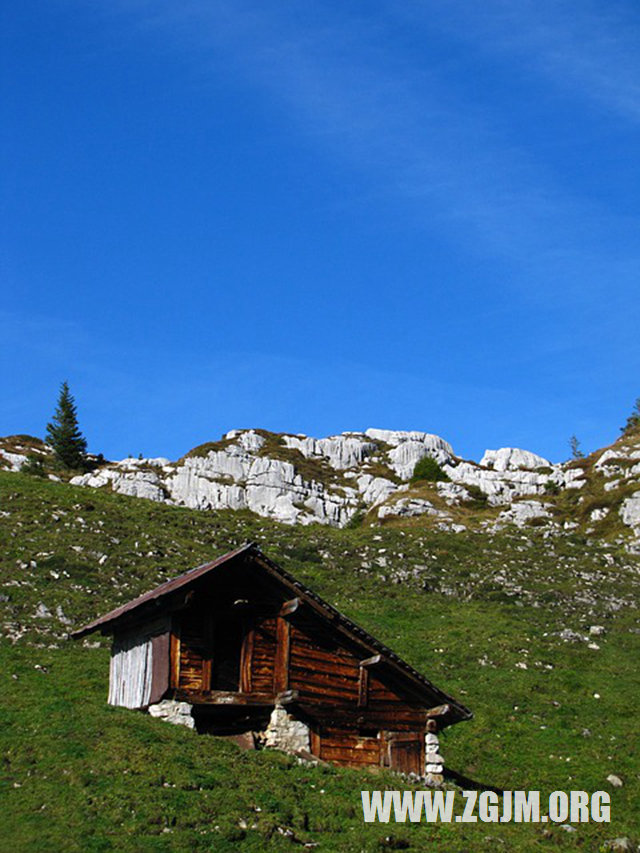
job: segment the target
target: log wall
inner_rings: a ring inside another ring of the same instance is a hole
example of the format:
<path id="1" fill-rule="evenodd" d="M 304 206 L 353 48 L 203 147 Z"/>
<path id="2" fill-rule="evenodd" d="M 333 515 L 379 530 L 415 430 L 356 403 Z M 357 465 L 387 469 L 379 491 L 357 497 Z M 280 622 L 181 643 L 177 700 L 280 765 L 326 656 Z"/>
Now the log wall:
<path id="1" fill-rule="evenodd" d="M 181 629 L 173 636 L 172 653 L 174 665 L 173 686 L 183 694 L 193 694 L 193 699 L 215 704 L 217 653 L 227 657 L 227 667 L 238 667 L 238 684 L 224 689 L 238 692 L 247 703 L 252 695 L 263 702 L 284 692 L 296 696 L 288 710 L 304 719 L 313 733 L 311 749 L 321 759 L 349 766 L 390 766 L 406 772 L 423 773 L 426 707 L 413 699 L 393 668 L 349 637 L 338 631 L 333 624 L 296 599 L 285 601 L 272 590 L 260 589 L 253 602 L 240 598 L 241 590 L 252 589 L 250 580 L 241 587 L 239 577 L 236 586 L 226 591 L 227 606 L 220 596 L 196 599 L 174 619 Z M 222 643 L 216 631 L 236 619 L 242 630 L 226 633 Z M 206 691 L 214 691 L 207 700 Z"/>

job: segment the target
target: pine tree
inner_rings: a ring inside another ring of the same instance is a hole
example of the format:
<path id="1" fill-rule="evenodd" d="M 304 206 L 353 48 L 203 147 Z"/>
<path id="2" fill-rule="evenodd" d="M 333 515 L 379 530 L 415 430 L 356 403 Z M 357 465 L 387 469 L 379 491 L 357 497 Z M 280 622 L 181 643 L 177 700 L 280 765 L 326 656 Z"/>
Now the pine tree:
<path id="1" fill-rule="evenodd" d="M 51 422 L 47 426 L 46 442 L 52 447 L 57 458 L 66 468 L 76 469 L 84 466 L 87 447 L 86 441 L 79 428 L 75 403 L 74 399 L 70 393 L 68 384 L 65 380 L 61 387 L 58 403 Z"/>
<path id="2" fill-rule="evenodd" d="M 630 430 L 640 426 L 640 398 L 637 398 L 635 402 L 634 407 L 631 414 L 627 419 L 626 425 L 620 429 L 623 434 Z"/>
<path id="3" fill-rule="evenodd" d="M 573 459 L 580 459 L 584 458 L 584 454 L 580 448 L 580 442 L 578 438 L 573 434 L 569 440 L 569 443 Z"/>

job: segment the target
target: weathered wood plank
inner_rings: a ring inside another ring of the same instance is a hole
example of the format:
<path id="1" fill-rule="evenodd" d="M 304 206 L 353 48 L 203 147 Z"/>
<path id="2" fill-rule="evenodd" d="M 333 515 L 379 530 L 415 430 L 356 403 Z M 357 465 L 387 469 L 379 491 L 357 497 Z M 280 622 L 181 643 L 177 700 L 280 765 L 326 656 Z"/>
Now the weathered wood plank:
<path id="1" fill-rule="evenodd" d="M 292 667 L 295 666 L 302 670 L 311 671 L 331 675 L 337 675 L 358 680 L 359 672 L 356 661 L 346 663 L 339 660 L 333 660 L 323 657 L 318 657 L 301 652 L 295 645 L 291 645 L 290 662 Z"/>
<path id="2" fill-rule="evenodd" d="M 361 665 L 359 673 L 358 690 L 358 696 L 357 701 L 358 707 L 364 708 L 368 705 L 369 685 L 369 669 Z"/>
<path id="3" fill-rule="evenodd" d="M 315 671 L 306 667 L 294 666 L 290 666 L 290 679 L 294 678 L 299 681 L 305 683 L 328 686 L 328 688 L 339 686 L 357 692 L 358 688 L 358 678 L 357 673 L 346 675 L 335 673 L 323 672 Z"/>
<path id="4" fill-rule="evenodd" d="M 179 628 L 174 617 L 172 621 L 172 626 L 170 642 L 170 687 L 174 689 L 178 687 L 180 674 L 180 633 Z"/>
<path id="5" fill-rule="evenodd" d="M 276 645 L 274 667 L 274 692 L 278 693 L 289 689 L 289 668 L 290 646 L 290 624 L 285 618 L 278 618 L 276 629 Z"/>
<path id="6" fill-rule="evenodd" d="M 242 646 L 240 669 L 240 692 L 252 692 L 253 660 L 254 630 L 248 630 L 245 635 Z"/>

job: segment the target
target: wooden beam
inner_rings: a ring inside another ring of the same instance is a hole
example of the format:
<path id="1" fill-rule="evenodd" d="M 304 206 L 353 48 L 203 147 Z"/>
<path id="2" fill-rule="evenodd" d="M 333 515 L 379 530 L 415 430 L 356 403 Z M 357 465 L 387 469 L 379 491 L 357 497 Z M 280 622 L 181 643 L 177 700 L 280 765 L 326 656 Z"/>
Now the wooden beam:
<path id="1" fill-rule="evenodd" d="M 204 631 L 205 646 L 208 650 L 208 654 L 203 653 L 202 664 L 202 690 L 207 691 L 211 690 L 212 684 L 212 653 L 214 636 L 214 625 L 212 620 L 208 620 L 205 624 Z M 215 654 L 215 649 L 213 652 Z"/>
<path id="2" fill-rule="evenodd" d="M 290 647 L 290 623 L 284 618 L 280 617 L 277 619 L 276 636 L 276 645 L 274 667 L 274 693 L 279 693 L 285 691 L 289 688 L 289 669 Z"/>
<path id="3" fill-rule="evenodd" d="M 284 603 L 281 608 L 278 615 L 281 617 L 286 617 L 291 615 L 297 611 L 300 607 L 302 603 L 300 598 L 296 597 Z"/>
<path id="4" fill-rule="evenodd" d="M 357 703 L 358 707 L 366 707 L 368 703 L 369 675 L 369 669 L 361 664 L 359 670 L 358 695 L 358 699 Z"/>
<path id="5" fill-rule="evenodd" d="M 450 712 L 451 709 L 449 704 L 442 704 L 444 705 L 437 706 L 428 710 L 426 713 L 427 718 L 431 718 L 443 716 Z"/>
<path id="6" fill-rule="evenodd" d="M 177 692 L 176 698 L 186 701 L 192 704 L 213 705 L 228 707 L 245 706 L 273 707 L 276 703 L 276 696 L 272 693 L 257 692 L 251 693 L 224 691 L 194 692 L 181 690 Z"/>
<path id="7" fill-rule="evenodd" d="M 181 650 L 180 629 L 175 619 L 172 619 L 172 626 L 170 640 L 170 687 L 174 689 L 178 689 L 180 674 L 180 654 Z"/>
<path id="8" fill-rule="evenodd" d="M 254 640 L 255 633 L 253 629 L 249 629 L 245 634 L 242 645 L 241 653 L 240 672 L 240 690 L 243 692 L 252 692 L 252 664 Z"/>

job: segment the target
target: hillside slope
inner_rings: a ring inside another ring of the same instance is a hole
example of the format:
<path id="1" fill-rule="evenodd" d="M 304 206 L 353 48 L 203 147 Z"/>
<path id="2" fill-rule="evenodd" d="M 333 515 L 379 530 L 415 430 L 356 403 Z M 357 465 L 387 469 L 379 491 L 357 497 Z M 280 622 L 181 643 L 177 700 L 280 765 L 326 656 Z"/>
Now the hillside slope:
<path id="1" fill-rule="evenodd" d="M 426 515 L 346 529 L 282 525 L 246 511 L 197 511 L 14 473 L 0 473 L 0 578 L 1 664 L 0 793 L 10 850 L 291 850 L 308 841 L 322 850 L 444 849 L 449 850 L 595 850 L 619 835 L 640 841 L 636 807 L 640 791 L 637 747 L 640 562 L 616 526 L 608 538 L 585 532 L 592 523 L 588 501 L 579 528 L 549 532 L 543 527 L 439 531 Z M 480 782 L 508 789 L 609 791 L 612 796 L 612 824 L 577 824 L 573 833 L 554 825 L 498 824 L 362 825 L 360 788 L 405 788 L 408 782 L 392 777 L 302 765 L 279 753 L 240 753 L 236 746 L 105 705 L 109 655 L 104 641 L 76 644 L 66 638 L 67 631 L 165 579 L 248 540 L 258 541 L 263 550 L 472 709 L 476 718 L 446 731 L 441 744 L 449 768 Z M 600 500 L 613 491 L 594 488 L 591 500 Z M 619 775 L 624 787 L 613 788 L 606 777 Z"/>

